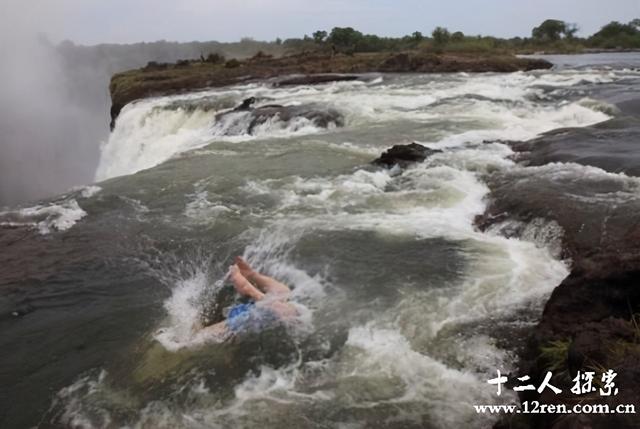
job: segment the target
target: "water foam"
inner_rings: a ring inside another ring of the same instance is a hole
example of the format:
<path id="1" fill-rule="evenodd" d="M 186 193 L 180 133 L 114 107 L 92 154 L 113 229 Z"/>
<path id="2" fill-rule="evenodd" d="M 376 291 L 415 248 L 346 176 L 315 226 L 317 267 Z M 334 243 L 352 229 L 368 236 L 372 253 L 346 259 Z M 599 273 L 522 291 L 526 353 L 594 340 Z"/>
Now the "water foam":
<path id="1" fill-rule="evenodd" d="M 461 427 L 491 425 L 471 412 L 473 403 L 494 403 L 497 399 L 485 383 L 498 369 L 513 370 L 513 356 L 496 345 L 495 327 L 504 323 L 532 323 L 548 293 L 569 273 L 552 248 L 562 231 L 547 223 L 530 226 L 524 241 L 505 237 L 499 228 L 482 234 L 473 227 L 473 219 L 485 211 L 488 189 L 480 177 L 495 170 L 517 170 L 508 147 L 499 143 L 483 144 L 484 139 L 526 139 L 558 127 L 589 125 L 609 118 L 605 113 L 591 110 L 589 102 L 542 104 L 530 99 L 545 86 L 564 87 L 599 78 L 592 72 L 555 75 L 543 73 L 516 73 L 508 75 L 452 76 L 439 80 L 423 77 L 378 80 L 375 84 L 347 83 L 314 87 L 270 89 L 257 85 L 243 88 L 232 96 L 268 95 L 280 103 L 311 100 L 332 106 L 339 105 L 352 126 L 405 119 L 427 123 L 449 117 L 468 119 L 477 126 L 464 132 L 455 131 L 426 143 L 433 147 L 450 149 L 402 172 L 362 168 L 343 175 L 305 177 L 294 175 L 276 179 L 249 178 L 240 191 L 246 196 L 269 195 L 277 202 L 260 214 L 264 223 L 245 232 L 239 241 L 250 244 L 244 254 L 256 268 L 295 286 L 292 299 L 304 308 L 302 337 L 317 330 L 312 317 L 341 301 L 340 284 L 333 284 L 329 266 L 326 274 L 313 276 L 293 264 L 293 251 L 304 237 L 319 231 L 373 231 L 406 239 L 442 238 L 459 244 L 468 259 L 463 277 L 443 287 L 415 291 L 402 284 L 385 285 L 401 291 L 401 298 L 389 308 L 370 312 L 366 324 L 345 311 L 334 316 L 349 327 L 346 345 L 333 355 L 320 360 L 299 360 L 277 368 L 265 366 L 249 374 L 233 388 L 233 398 L 211 399 L 212 393 L 203 387 L 195 393 L 206 405 L 196 401 L 178 410 L 168 401 L 149 402 L 139 413 L 138 424 L 196 427 L 250 426 L 274 421 L 299 423 L 298 416 L 327 415 L 327 410 L 341 410 L 343 415 L 393 409 L 395 418 L 422 422 L 426 412 L 430 424 L 436 427 Z M 198 318 L 198 300 L 205 289 L 214 287 L 205 269 L 172 280 L 172 295 L 165 303 L 167 316 L 155 337 L 168 350 L 190 348 L 215 339 L 199 337 L 192 329 Z M 218 205 L 216 196 L 197 184 L 185 207 L 185 215 L 195 218 Z M 563 165 L 537 167 L 539 174 L 596 175 L 609 174 L 590 169 Z M 258 138 L 276 135 L 283 130 L 272 129 L 263 131 Z M 177 151 L 191 146 L 179 142 Z M 339 421 L 346 427 L 354 421 Z M 609 74 L 601 79 L 616 79 Z"/>
<path id="2" fill-rule="evenodd" d="M 93 197 L 102 191 L 102 189 L 100 186 L 90 185 L 85 186 L 79 186 L 71 188 L 67 193 L 78 193 L 80 198 L 88 199 Z"/>
<path id="3" fill-rule="evenodd" d="M 60 202 L 34 206 L 20 209 L 16 211 L 10 211 L 0 212 L 0 217 L 6 217 L 9 221 L 3 221 L 0 225 L 13 226 L 22 226 L 35 227 L 41 235 L 46 235 L 56 231 L 67 231 L 88 214 L 80 206 L 75 199 L 69 199 Z"/>
<path id="4" fill-rule="evenodd" d="M 198 327 L 200 326 L 201 306 L 200 300 L 207 287 L 217 287 L 221 285 L 209 285 L 208 271 L 198 270 L 191 277 L 178 281 L 173 288 L 171 296 L 164 304 L 168 318 L 163 322 L 166 326 L 158 330 L 154 336 L 167 350 L 175 351 L 186 346 L 195 346 L 207 341 L 221 340 L 213 336 L 205 337 L 198 335 Z"/>
<path id="5" fill-rule="evenodd" d="M 425 75 L 405 79 L 365 82 L 342 82 L 328 85 L 276 88 L 255 84 L 212 90 L 195 95 L 165 97 L 139 101 L 128 105 L 121 111 L 114 130 L 103 148 L 95 179 L 101 180 L 150 168 L 180 153 L 202 147 L 215 141 L 224 140 L 237 142 L 275 137 L 288 138 L 316 133 L 321 130 L 304 117 L 285 122 L 275 117 L 255 127 L 251 136 L 248 132 L 249 116 L 247 112 L 234 112 L 216 121 L 211 99 L 226 101 L 213 102 L 214 108 L 221 109 L 230 103 L 238 104 L 246 97 L 267 98 L 278 104 L 285 105 L 312 103 L 339 109 L 346 115 L 346 124 L 352 126 L 401 120 L 424 122 L 436 121 L 455 116 L 480 121 L 491 129 L 452 136 L 448 140 L 463 141 L 496 138 L 527 139 L 545 131 L 560 127 L 589 125 L 606 119 L 606 115 L 576 103 L 558 109 L 554 106 L 543 107 L 535 105 L 529 98 L 532 94 L 542 94 L 540 87 L 549 86 L 565 88 L 584 82 L 608 82 L 619 78 L 614 72 L 607 75 L 584 72 L 557 72 L 553 73 L 514 73 L 506 75 L 493 74 L 478 76 L 450 75 L 432 79 Z"/>
<path id="6" fill-rule="evenodd" d="M 180 108 L 176 109 L 165 109 L 161 107 L 173 99 L 145 100 L 127 105 L 121 112 L 115 127 L 108 140 L 102 147 L 100 163 L 96 173 L 96 180 L 102 180 L 120 175 L 133 173 L 156 165 L 167 160 L 177 153 L 204 146 L 211 138 L 207 133 L 212 116 L 207 112 L 199 109 L 188 111 Z"/>

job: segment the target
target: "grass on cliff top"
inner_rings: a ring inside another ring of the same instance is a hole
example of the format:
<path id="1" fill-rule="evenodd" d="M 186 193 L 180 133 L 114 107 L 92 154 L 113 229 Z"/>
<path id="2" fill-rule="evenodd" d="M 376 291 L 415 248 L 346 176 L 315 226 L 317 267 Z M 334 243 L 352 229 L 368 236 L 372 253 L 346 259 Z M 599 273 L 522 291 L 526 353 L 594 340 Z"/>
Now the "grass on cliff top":
<path id="1" fill-rule="evenodd" d="M 173 92 L 215 86 L 223 86 L 239 82 L 243 79 L 259 79 L 289 74 L 338 73 L 359 73 L 377 71 L 383 61 L 401 53 L 395 52 L 384 52 L 331 55 L 321 51 L 316 51 L 276 58 L 262 54 L 243 61 L 232 59 L 220 64 L 197 61 L 186 61 L 176 64 L 151 64 L 143 68 L 119 73 L 113 76 L 110 85 L 110 91 L 114 104 L 124 104 L 132 100 L 156 94 L 165 94 Z M 484 51 L 470 52 L 463 49 L 456 51 L 453 44 L 448 52 L 436 52 L 430 49 L 405 52 L 413 57 L 435 63 L 446 62 L 459 65 L 489 63 L 506 65 L 517 60 L 513 56 L 501 51 Z"/>
<path id="2" fill-rule="evenodd" d="M 116 74 L 112 77 L 109 88 L 113 100 L 117 105 L 117 100 L 124 100 L 128 101 L 157 93 L 162 94 L 178 90 L 186 90 L 214 86 L 222 86 L 240 82 L 244 78 L 260 79 L 281 74 L 304 73 L 326 73 L 331 72 L 342 73 L 355 72 L 356 67 L 370 68 L 389 54 L 374 54 L 338 55 L 332 58 L 326 55 L 308 54 L 301 54 L 292 56 L 275 58 L 268 56 L 260 56 L 241 61 L 234 59 L 219 64 L 197 61 L 186 61 L 181 64 L 167 64 L 153 65 Z"/>
<path id="3" fill-rule="evenodd" d="M 183 82 L 188 81 L 194 78 L 199 78 L 204 74 L 209 73 L 213 74 L 218 73 L 223 69 L 222 65 L 211 64 L 207 63 L 190 63 L 189 65 L 180 67 L 172 65 L 162 69 L 136 69 L 116 74 L 112 77 L 109 88 L 112 95 L 125 93 L 136 87 L 144 88 L 152 86 L 161 90 L 163 86 L 172 87 L 178 82 Z"/>

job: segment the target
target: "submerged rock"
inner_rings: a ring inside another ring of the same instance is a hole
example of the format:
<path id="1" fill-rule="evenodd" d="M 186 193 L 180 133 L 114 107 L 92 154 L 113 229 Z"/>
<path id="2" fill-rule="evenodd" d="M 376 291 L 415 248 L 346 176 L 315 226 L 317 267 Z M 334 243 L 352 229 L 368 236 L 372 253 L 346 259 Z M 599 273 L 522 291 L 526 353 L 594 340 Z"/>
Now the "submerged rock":
<path id="1" fill-rule="evenodd" d="M 254 134 L 255 128 L 272 120 L 288 124 L 292 124 L 297 119 L 305 119 L 315 126 L 322 128 L 328 128 L 332 126 L 340 127 L 344 126 L 344 117 L 339 111 L 314 104 L 309 104 L 293 106 L 270 104 L 254 107 L 252 106 L 259 101 L 253 97 L 244 100 L 242 104 L 230 111 L 221 113 L 216 116 L 216 122 L 226 124 L 224 133 L 225 135 Z M 246 113 L 245 115 L 238 116 L 238 113 Z"/>
<path id="2" fill-rule="evenodd" d="M 373 164 L 390 168 L 397 164 L 401 167 L 405 167 L 413 163 L 422 162 L 433 154 L 440 153 L 441 151 L 428 148 L 422 145 L 415 143 L 409 144 L 395 145 L 386 151 L 378 158 L 371 162 Z"/>

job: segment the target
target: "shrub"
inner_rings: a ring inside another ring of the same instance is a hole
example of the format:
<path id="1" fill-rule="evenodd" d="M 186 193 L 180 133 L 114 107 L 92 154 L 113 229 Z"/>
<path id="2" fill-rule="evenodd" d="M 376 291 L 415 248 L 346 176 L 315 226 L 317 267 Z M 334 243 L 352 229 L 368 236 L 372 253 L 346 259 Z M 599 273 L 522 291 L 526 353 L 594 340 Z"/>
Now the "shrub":
<path id="1" fill-rule="evenodd" d="M 451 36 L 451 41 L 454 42 L 460 42 L 464 41 L 465 36 L 463 35 L 465 34 L 460 31 L 456 31 L 458 32 L 454 32 Z"/>
<path id="2" fill-rule="evenodd" d="M 236 59 L 234 58 L 229 60 L 225 63 L 225 67 L 228 68 L 235 68 L 240 67 L 241 63 Z"/>
<path id="3" fill-rule="evenodd" d="M 221 64 L 225 62 L 225 58 L 222 54 L 216 53 L 210 53 L 206 58 L 206 62 L 214 64 Z"/>
<path id="4" fill-rule="evenodd" d="M 273 56 L 268 54 L 266 54 L 262 51 L 260 50 L 250 59 L 255 60 L 259 60 L 273 58 Z"/>
<path id="5" fill-rule="evenodd" d="M 320 44 L 324 42 L 328 35 L 326 31 L 324 31 L 320 30 L 313 33 L 312 36 L 315 42 L 315 43 Z"/>
<path id="6" fill-rule="evenodd" d="M 343 28 L 339 27 L 336 27 L 332 29 L 327 41 L 339 47 L 354 47 L 357 43 L 361 41 L 363 37 L 362 33 L 350 27 Z"/>
<path id="7" fill-rule="evenodd" d="M 448 43 L 451 37 L 449 31 L 445 28 L 441 27 L 437 27 L 433 30 L 432 35 L 435 45 L 440 46 L 442 46 Z"/>
<path id="8" fill-rule="evenodd" d="M 167 63 L 161 63 L 154 61 L 149 61 L 145 67 L 144 66 L 144 70 L 161 70 L 169 68 Z"/>
<path id="9" fill-rule="evenodd" d="M 532 30 L 532 36 L 534 39 L 543 40 L 553 41 L 558 40 L 567 32 L 567 25 L 564 21 L 553 19 L 546 19 L 540 26 L 536 27 Z"/>

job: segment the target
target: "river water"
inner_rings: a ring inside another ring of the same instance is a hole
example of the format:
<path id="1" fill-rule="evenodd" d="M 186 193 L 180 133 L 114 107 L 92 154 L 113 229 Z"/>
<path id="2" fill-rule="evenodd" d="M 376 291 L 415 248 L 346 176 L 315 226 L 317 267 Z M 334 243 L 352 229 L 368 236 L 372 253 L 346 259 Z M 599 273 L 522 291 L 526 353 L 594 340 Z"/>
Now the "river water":
<path id="1" fill-rule="evenodd" d="M 369 75 L 358 81 L 284 88 L 251 84 L 136 102 L 124 108 L 108 141 L 104 144 L 95 184 L 74 189 L 61 196 L 0 212 L 0 426 L 185 428 L 272 427 L 350 428 L 487 427 L 492 418 L 477 416 L 472 404 L 507 403 L 516 400 L 510 390 L 499 397 L 486 380 L 514 369 L 518 352 L 553 288 L 568 274 L 568 261 L 559 260 L 561 231 L 554 223 L 534 222 L 520 239 L 474 229 L 474 218 L 484 212 L 490 194 L 484 178 L 495 172 L 527 172 L 510 158 L 513 152 L 503 140 L 527 140 L 557 128 L 590 126 L 622 114 L 613 104 L 625 102 L 640 88 L 639 54 L 553 58 L 561 66 L 549 71 L 507 74 Z M 234 256 L 241 254 L 263 271 L 290 285 L 299 318 L 225 341 L 193 331 L 193 324 L 207 318 L 229 287 L 223 277 Z M 247 134 L 247 118 L 239 113 L 230 120 L 216 120 L 216 115 L 252 96 L 282 105 L 311 105 L 338 110 L 344 117 L 344 127 L 321 128 L 305 118 L 266 121 Z M 390 145 L 414 141 L 443 151 L 410 168 L 386 170 L 368 164 Z M 598 176 L 601 170 L 571 163 L 570 174 Z M 566 164 L 557 163 L 547 168 L 563 170 Z"/>

